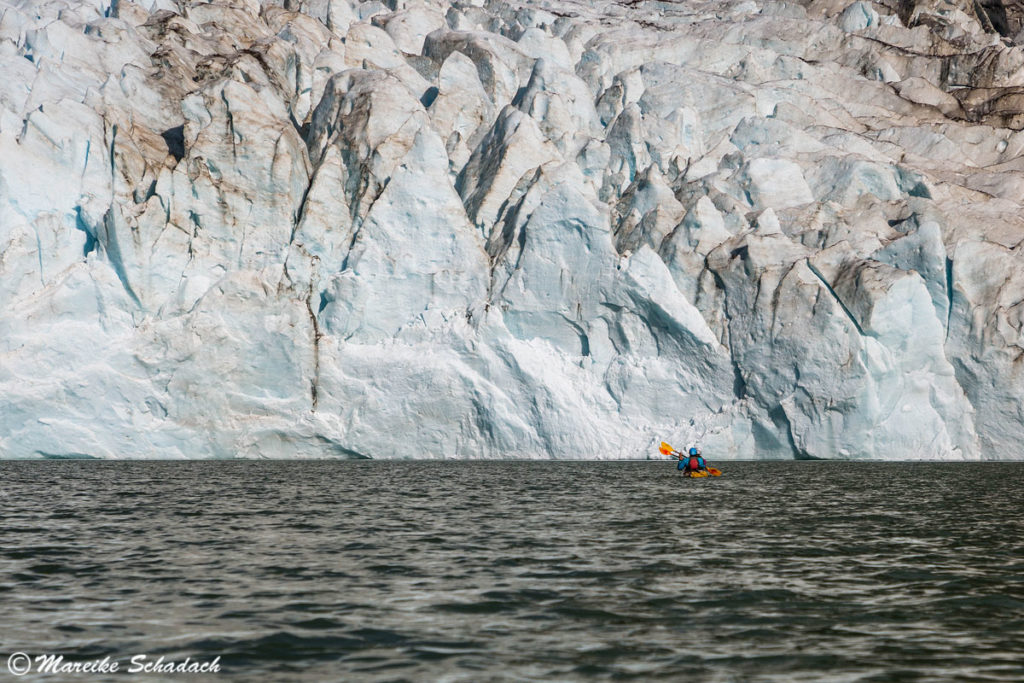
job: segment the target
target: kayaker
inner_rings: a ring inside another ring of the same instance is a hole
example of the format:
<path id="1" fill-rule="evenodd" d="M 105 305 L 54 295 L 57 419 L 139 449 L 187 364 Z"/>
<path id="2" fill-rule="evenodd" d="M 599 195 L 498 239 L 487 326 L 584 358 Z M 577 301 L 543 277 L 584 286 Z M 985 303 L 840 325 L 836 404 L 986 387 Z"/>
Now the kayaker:
<path id="1" fill-rule="evenodd" d="M 694 472 L 707 471 L 707 464 L 699 449 L 695 447 L 690 447 L 688 456 L 684 456 L 680 455 L 680 462 L 678 468 L 687 473 Z"/>

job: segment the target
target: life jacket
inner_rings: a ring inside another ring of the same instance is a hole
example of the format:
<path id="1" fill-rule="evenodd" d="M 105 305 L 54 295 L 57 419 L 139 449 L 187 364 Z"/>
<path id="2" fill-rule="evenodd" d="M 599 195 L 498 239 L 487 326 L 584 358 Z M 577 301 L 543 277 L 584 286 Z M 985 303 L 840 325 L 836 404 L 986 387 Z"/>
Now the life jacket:
<path id="1" fill-rule="evenodd" d="M 690 456 L 687 466 L 689 470 L 694 471 L 698 470 L 703 468 L 702 461 L 704 459 L 697 456 Z"/>

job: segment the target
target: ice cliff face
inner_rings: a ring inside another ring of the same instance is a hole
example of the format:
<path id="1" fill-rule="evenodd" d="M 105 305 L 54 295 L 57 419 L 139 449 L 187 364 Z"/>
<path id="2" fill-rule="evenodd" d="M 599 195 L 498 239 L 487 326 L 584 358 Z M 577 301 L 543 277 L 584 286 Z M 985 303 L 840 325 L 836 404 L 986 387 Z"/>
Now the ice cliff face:
<path id="1" fill-rule="evenodd" d="M 708 457 L 1011 458 L 1024 438 L 1024 271 L 1020 254 L 1024 233 L 1024 9 L 1009 0 L 848 2 L 405 0 L 368 1 L 0 0 L 0 455 L 126 457 L 645 457 L 657 442 L 700 440 Z"/>

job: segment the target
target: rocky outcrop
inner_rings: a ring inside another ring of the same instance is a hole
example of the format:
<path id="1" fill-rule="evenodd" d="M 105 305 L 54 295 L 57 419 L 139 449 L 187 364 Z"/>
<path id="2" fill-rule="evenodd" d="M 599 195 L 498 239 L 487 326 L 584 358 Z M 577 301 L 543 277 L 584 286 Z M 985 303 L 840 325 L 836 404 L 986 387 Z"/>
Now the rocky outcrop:
<path id="1" fill-rule="evenodd" d="M 1005 1 L 621 2 L 349 0 L 0 0 L 0 455 L 7 457 L 645 457 L 659 440 L 700 441 L 711 457 L 938 459 L 1013 458 L 1024 434 L 1022 217 L 1024 52 L 1020 3 Z"/>

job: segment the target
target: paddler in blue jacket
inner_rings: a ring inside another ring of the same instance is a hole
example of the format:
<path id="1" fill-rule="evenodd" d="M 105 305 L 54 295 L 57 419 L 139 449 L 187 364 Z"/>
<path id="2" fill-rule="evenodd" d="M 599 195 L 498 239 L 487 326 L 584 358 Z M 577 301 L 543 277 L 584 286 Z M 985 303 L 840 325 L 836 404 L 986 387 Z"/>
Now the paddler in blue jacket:
<path id="1" fill-rule="evenodd" d="M 680 460 L 676 469 L 682 470 L 686 473 L 705 471 L 707 470 L 707 464 L 699 449 L 695 447 L 690 447 L 688 456 L 679 455 Z"/>

